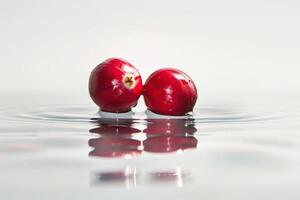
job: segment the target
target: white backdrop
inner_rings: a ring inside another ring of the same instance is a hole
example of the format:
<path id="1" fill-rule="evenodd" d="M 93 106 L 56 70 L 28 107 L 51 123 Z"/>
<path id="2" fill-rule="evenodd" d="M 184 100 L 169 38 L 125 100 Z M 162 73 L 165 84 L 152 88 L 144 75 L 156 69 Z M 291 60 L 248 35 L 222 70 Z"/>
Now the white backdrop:
<path id="1" fill-rule="evenodd" d="M 62 0 L 47 1 L 33 0 L 0 0 L 0 7 L 0 78 L 1 82 L 0 89 L 4 91 L 22 92 L 39 90 L 50 91 L 65 91 L 86 93 L 89 73 L 95 65 L 109 57 L 120 57 L 129 61 L 139 68 L 144 80 L 153 71 L 161 67 L 177 67 L 187 72 L 195 80 L 200 93 L 225 91 L 249 92 L 248 91 L 283 93 L 298 91 L 300 84 L 299 76 L 300 58 L 300 1 L 292 0 L 256 0 L 252 1 L 230 0 L 225 1 L 221 0 L 204 1 L 194 0 L 185 1 L 173 0 L 154 0 L 150 1 L 134 0 L 119 1 L 83 0 L 72 1 Z"/>

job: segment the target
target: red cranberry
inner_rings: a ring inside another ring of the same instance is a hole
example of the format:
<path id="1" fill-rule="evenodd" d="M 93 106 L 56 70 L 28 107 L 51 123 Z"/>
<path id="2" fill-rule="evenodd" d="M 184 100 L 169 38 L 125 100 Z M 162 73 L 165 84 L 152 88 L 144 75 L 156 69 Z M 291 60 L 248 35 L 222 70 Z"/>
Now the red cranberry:
<path id="1" fill-rule="evenodd" d="M 90 76 L 89 83 L 89 89 L 90 95 L 94 102 L 99 106 L 102 111 L 109 112 L 125 112 L 130 111 L 132 107 L 136 105 L 142 91 L 142 80 L 139 71 L 132 65 L 128 62 L 124 60 L 116 58 L 110 58 L 105 61 L 97 66 L 92 72 Z"/>
<path id="2" fill-rule="evenodd" d="M 195 85 L 191 78 L 186 74 L 178 69 L 170 68 L 166 68 L 158 70 L 151 74 L 145 83 L 143 93 L 146 105 L 148 109 L 155 113 L 165 115 L 171 115 L 180 116 L 192 111 L 196 102 L 197 98 L 197 90 Z"/>

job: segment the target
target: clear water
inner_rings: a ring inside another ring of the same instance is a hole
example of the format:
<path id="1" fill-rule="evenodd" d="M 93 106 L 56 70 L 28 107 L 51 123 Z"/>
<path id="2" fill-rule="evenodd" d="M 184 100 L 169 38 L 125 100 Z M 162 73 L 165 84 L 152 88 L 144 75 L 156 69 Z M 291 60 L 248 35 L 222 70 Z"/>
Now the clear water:
<path id="1" fill-rule="evenodd" d="M 0 199 L 141 199 L 276 199 L 300 199 L 300 169 L 300 106 L 299 96 L 249 96 L 231 99 L 212 97 L 199 102 L 193 115 L 176 118 L 166 118 L 145 111 L 143 106 L 135 109 L 133 113 L 114 115 L 99 112 L 86 96 L 57 95 L 21 95 L 6 95 L 1 99 L 0 118 Z"/>

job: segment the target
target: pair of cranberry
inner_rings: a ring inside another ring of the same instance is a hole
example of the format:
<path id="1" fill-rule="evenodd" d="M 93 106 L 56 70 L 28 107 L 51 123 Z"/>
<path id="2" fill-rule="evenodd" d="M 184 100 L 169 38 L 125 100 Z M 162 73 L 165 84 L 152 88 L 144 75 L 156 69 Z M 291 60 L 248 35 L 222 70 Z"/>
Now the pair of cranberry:
<path id="1" fill-rule="evenodd" d="M 144 97 L 145 103 L 149 110 L 158 114 L 180 116 L 192 111 L 197 99 L 197 90 L 195 85 L 191 78 L 185 73 L 177 69 L 171 68 L 166 68 L 158 70 L 151 74 L 143 86 L 141 76 L 138 70 L 130 63 L 124 60 L 116 58 L 110 58 L 97 66 L 91 73 L 89 81 L 89 89 L 90 95 L 94 102 L 99 106 L 102 111 L 120 113 L 130 111 L 132 107 L 136 106 L 139 98 L 142 94 Z"/>

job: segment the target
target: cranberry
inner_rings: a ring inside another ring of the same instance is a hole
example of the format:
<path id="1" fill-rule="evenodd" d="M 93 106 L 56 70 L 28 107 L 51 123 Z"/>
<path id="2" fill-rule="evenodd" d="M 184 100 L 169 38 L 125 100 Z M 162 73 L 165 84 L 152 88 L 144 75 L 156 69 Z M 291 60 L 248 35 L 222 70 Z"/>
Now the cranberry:
<path id="1" fill-rule="evenodd" d="M 109 112 L 125 112 L 130 111 L 132 107 L 136 105 L 142 91 L 142 79 L 138 70 L 132 65 L 128 62 L 124 60 L 116 58 L 110 58 L 105 61 L 97 66 L 92 72 L 90 76 L 89 83 L 89 89 L 90 95 L 94 102 L 99 106 L 102 111 Z"/>
<path id="2" fill-rule="evenodd" d="M 156 71 L 150 75 L 146 82 L 144 86 L 143 92 L 145 103 L 149 110 L 155 113 L 165 115 L 169 115 L 180 116 L 192 111 L 196 102 L 197 98 L 197 90 L 195 85 L 191 78 L 186 74 L 178 69 L 170 68 L 165 68 Z"/>

